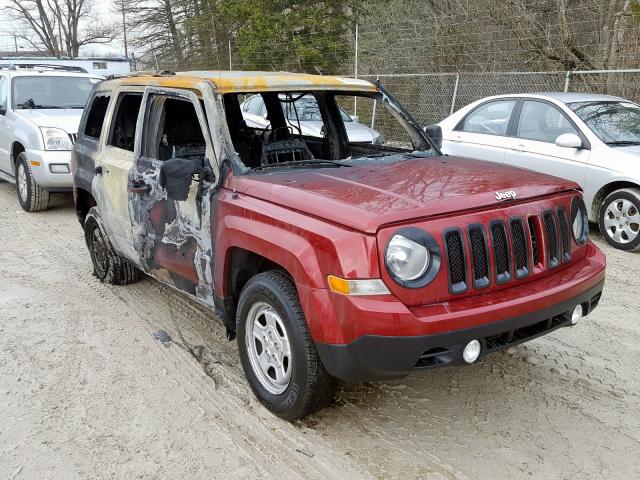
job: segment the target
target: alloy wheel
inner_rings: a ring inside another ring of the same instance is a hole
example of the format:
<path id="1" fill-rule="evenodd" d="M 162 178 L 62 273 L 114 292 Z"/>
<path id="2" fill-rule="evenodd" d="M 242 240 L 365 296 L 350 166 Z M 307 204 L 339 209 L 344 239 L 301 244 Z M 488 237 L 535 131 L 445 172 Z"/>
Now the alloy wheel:
<path id="1" fill-rule="evenodd" d="M 606 208 L 604 218 L 604 226 L 608 235 L 616 242 L 623 244 L 629 243 L 635 240 L 640 232 L 640 213 L 634 203 L 626 199 L 619 198 L 613 200 Z"/>
<path id="2" fill-rule="evenodd" d="M 287 388 L 291 379 L 292 365 L 292 358 L 289 338 L 283 322 L 280 316 L 272 306 L 264 302 L 257 302 L 251 307 L 246 318 L 245 339 L 249 359 L 253 370 L 261 385 L 270 393 L 276 395 L 282 394 Z"/>
<path id="3" fill-rule="evenodd" d="M 28 194 L 28 186 L 27 175 L 23 163 L 19 163 L 18 168 L 18 179 L 17 177 L 18 190 L 20 197 L 23 203 L 26 203 Z"/>

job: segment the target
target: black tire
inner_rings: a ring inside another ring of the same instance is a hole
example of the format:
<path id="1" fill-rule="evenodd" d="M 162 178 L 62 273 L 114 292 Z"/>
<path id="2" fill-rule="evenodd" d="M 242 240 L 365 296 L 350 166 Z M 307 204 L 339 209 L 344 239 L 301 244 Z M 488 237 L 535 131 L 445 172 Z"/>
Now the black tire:
<path id="1" fill-rule="evenodd" d="M 91 258 L 93 266 L 93 274 L 102 282 L 117 285 L 125 285 L 134 283 L 140 279 L 140 272 L 134 265 L 115 251 L 106 234 L 98 221 L 95 207 L 88 212 L 84 225 L 85 239 Z"/>
<path id="2" fill-rule="evenodd" d="M 248 281 L 240 296 L 236 319 L 236 326 L 239 354 L 245 374 L 254 393 L 262 404 L 276 415 L 286 420 L 292 421 L 309 415 L 323 408 L 331 403 L 335 386 L 335 379 L 328 374 L 322 363 L 310 334 L 294 283 L 285 272 L 275 270 L 258 274 Z M 288 337 L 291 351 L 291 376 L 286 390 L 279 394 L 270 393 L 260 381 L 251 363 L 247 343 L 246 319 L 252 307 L 256 303 L 266 303 L 280 316 Z"/>
<path id="3" fill-rule="evenodd" d="M 16 162 L 16 190 L 19 202 L 21 206 L 25 211 L 30 212 L 44 211 L 48 208 L 49 202 L 49 192 L 34 181 L 31 168 L 24 152 L 21 152 L 18 156 Z M 21 172 L 24 172 L 24 184 L 21 180 Z M 21 187 L 25 189 L 21 192 Z"/>
<path id="4" fill-rule="evenodd" d="M 599 210 L 598 221 L 600 232 L 604 239 L 612 246 L 617 249 L 634 252 L 640 251 L 640 224 L 632 220 L 629 224 L 629 215 L 621 215 L 617 217 L 617 213 L 613 212 L 609 208 L 610 205 L 619 202 L 619 204 L 630 202 L 633 206 L 630 210 L 634 217 L 640 216 L 640 189 L 632 188 L 626 188 L 614 191 L 605 198 Z M 621 225 L 627 222 L 625 227 L 627 232 L 630 232 L 631 236 L 630 238 L 624 230 L 620 230 L 619 234 L 620 242 L 615 237 L 617 227 L 611 227 L 608 229 L 605 223 L 607 221 L 622 221 Z"/>

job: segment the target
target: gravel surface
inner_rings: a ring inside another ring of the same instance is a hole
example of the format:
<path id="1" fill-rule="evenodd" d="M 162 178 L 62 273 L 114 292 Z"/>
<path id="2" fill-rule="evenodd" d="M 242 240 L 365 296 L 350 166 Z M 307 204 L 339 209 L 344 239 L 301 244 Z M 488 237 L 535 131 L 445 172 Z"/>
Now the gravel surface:
<path id="1" fill-rule="evenodd" d="M 255 400 L 243 377 L 235 342 L 227 342 L 221 325 L 203 308 L 151 279 L 126 287 L 105 286 L 92 277 L 90 261 L 69 195 L 53 195 L 50 211 L 30 215 L 20 209 L 12 186 L 0 181 L 0 479 L 168 478 L 286 478 L 510 479 L 640 479 L 640 377 L 635 362 L 640 358 L 640 255 L 618 252 L 608 247 L 594 231 L 591 235 L 608 256 L 607 284 L 599 308 L 578 325 L 494 355 L 473 366 L 441 369 L 385 384 L 345 385 L 339 390 L 334 406 L 293 425 L 273 417 Z"/>

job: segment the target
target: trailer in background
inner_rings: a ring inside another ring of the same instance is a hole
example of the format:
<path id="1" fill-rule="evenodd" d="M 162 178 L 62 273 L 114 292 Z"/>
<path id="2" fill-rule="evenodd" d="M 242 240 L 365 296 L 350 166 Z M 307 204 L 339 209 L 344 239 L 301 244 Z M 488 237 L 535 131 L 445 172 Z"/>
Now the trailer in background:
<path id="1" fill-rule="evenodd" d="M 96 57 L 78 58 L 56 57 L 49 57 L 43 56 L 39 57 L 25 56 L 2 56 L 0 59 L 0 65 L 4 67 L 10 67 L 14 65 L 26 68 L 30 65 L 38 66 L 47 65 L 79 68 L 87 72 L 103 76 L 130 73 L 131 69 L 132 60 L 124 57 Z"/>

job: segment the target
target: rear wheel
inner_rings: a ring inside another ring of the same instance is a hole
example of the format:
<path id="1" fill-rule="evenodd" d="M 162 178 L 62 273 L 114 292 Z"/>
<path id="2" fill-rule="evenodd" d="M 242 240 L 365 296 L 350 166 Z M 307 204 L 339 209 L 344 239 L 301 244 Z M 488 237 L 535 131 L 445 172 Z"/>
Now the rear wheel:
<path id="1" fill-rule="evenodd" d="M 600 209 L 599 218 L 599 225 L 600 231 L 606 241 L 614 247 L 618 249 L 630 251 L 636 251 L 640 250 L 640 189 L 630 188 L 615 191 L 606 197 Z"/>
<path id="2" fill-rule="evenodd" d="M 96 209 L 92 208 L 87 215 L 84 225 L 85 237 L 86 242 L 91 258 L 93 265 L 94 274 L 100 281 L 111 284 L 120 285 L 124 285 L 136 282 L 140 276 L 139 270 L 130 262 L 115 251 L 97 219 Z"/>
<path id="3" fill-rule="evenodd" d="M 20 205 L 25 211 L 30 212 L 42 211 L 48 209 L 49 199 L 49 192 L 36 183 L 32 174 L 31 168 L 24 152 L 18 154 L 16 165 L 16 180 L 17 194 Z"/>
<path id="4" fill-rule="evenodd" d="M 243 369 L 253 391 L 262 404 L 276 415 L 290 421 L 304 417 L 328 405 L 332 400 L 335 381 L 326 371 L 317 353 L 315 345 L 309 332 L 295 286 L 287 274 L 280 271 L 269 271 L 257 275 L 248 281 L 240 297 L 237 313 L 237 334 L 239 352 Z"/>

